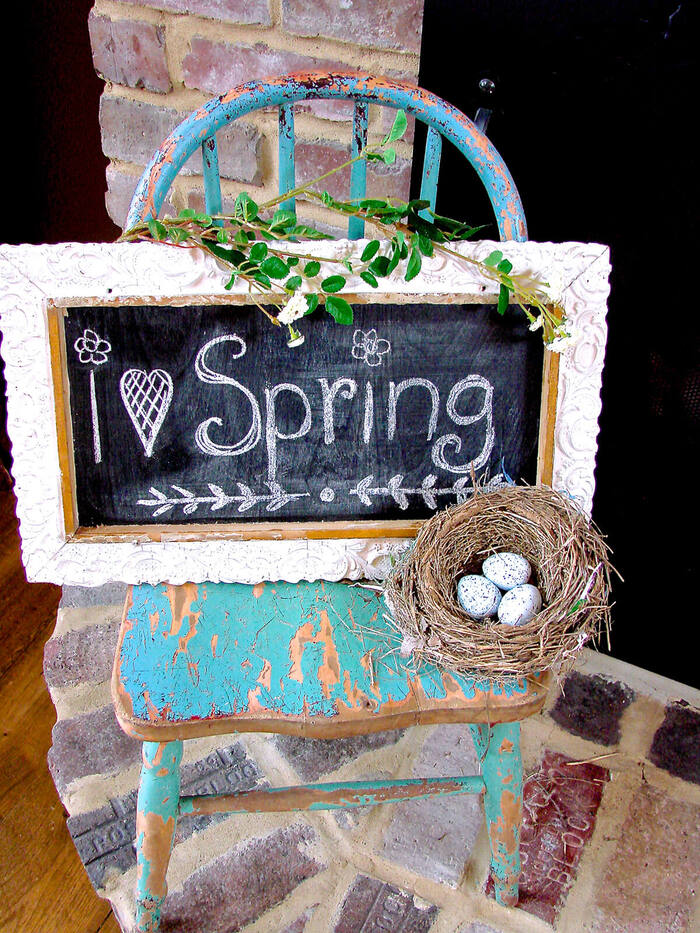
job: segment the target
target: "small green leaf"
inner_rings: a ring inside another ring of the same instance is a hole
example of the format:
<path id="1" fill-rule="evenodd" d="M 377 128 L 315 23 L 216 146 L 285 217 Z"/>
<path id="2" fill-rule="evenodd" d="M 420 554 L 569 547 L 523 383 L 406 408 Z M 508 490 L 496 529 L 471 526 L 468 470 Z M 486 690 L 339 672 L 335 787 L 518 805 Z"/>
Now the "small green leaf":
<path id="1" fill-rule="evenodd" d="M 393 148 L 389 148 L 384 151 L 383 156 L 383 160 L 385 164 L 393 164 L 396 159 L 396 153 Z"/>
<path id="2" fill-rule="evenodd" d="M 191 234 L 186 230 L 178 227 L 175 227 L 169 230 L 169 239 L 176 244 L 178 244 L 190 238 Z"/>
<path id="3" fill-rule="evenodd" d="M 167 239 L 168 235 L 168 231 L 163 223 L 155 219 L 149 219 L 147 222 L 149 232 L 153 239 L 159 241 Z"/>
<path id="4" fill-rule="evenodd" d="M 319 298 L 318 294 L 315 293 L 306 295 L 307 307 L 308 305 L 305 315 L 310 315 L 315 311 L 318 306 L 319 302 Z"/>
<path id="5" fill-rule="evenodd" d="M 367 243 L 361 255 L 361 261 L 366 262 L 373 258 L 379 250 L 380 246 L 380 241 L 375 239 Z"/>
<path id="6" fill-rule="evenodd" d="M 313 277 L 317 275 L 320 271 L 321 266 L 319 262 L 314 260 L 310 260 L 304 267 L 304 275 L 308 277 Z"/>
<path id="7" fill-rule="evenodd" d="M 300 275 L 291 276 L 284 284 L 285 289 L 292 291 L 296 290 L 302 283 L 302 279 Z"/>
<path id="8" fill-rule="evenodd" d="M 293 256 L 291 257 L 287 257 L 286 261 L 288 266 L 291 268 L 298 265 L 299 261 L 298 257 Z"/>
<path id="9" fill-rule="evenodd" d="M 508 259 L 504 259 L 498 263 L 497 267 L 497 271 L 507 274 L 510 273 L 513 267 L 511 262 Z"/>
<path id="10" fill-rule="evenodd" d="M 414 248 L 408 261 L 405 276 L 405 280 L 406 282 L 410 281 L 418 275 L 421 269 L 422 262 L 419 250 Z"/>
<path id="11" fill-rule="evenodd" d="M 407 127 L 407 118 L 405 112 L 402 110 L 398 110 L 391 129 L 389 133 L 382 142 L 382 146 L 398 140 L 405 134 Z"/>
<path id="12" fill-rule="evenodd" d="M 228 243 L 228 235 L 224 229 L 218 229 L 216 236 L 218 243 Z"/>
<path id="13" fill-rule="evenodd" d="M 196 213 L 193 219 L 197 221 L 201 226 L 206 227 L 211 227 L 213 222 L 211 216 L 205 213 Z"/>
<path id="14" fill-rule="evenodd" d="M 510 294 L 508 288 L 501 284 L 499 291 L 497 311 L 500 315 L 504 314 L 508 307 Z"/>
<path id="15" fill-rule="evenodd" d="M 321 287 L 325 293 L 334 293 L 339 291 L 346 285 L 346 277 L 339 275 L 335 275 L 328 277 L 321 282 Z"/>
<path id="16" fill-rule="evenodd" d="M 417 234 L 417 244 L 418 248 L 423 255 L 427 257 L 432 257 L 434 253 L 433 244 L 430 239 L 422 234 Z"/>
<path id="17" fill-rule="evenodd" d="M 329 295 L 326 300 L 326 309 L 339 324 L 349 325 L 353 323 L 353 310 L 350 304 L 346 300 L 339 296 L 333 295 Z"/>
<path id="18" fill-rule="evenodd" d="M 287 264 L 278 257 L 274 255 L 269 255 L 260 265 L 261 271 L 272 278 L 279 279 L 283 278 L 288 275 L 289 270 Z"/>
<path id="19" fill-rule="evenodd" d="M 268 289 L 271 288 L 271 282 L 269 277 L 261 272 L 258 272 L 253 276 L 254 280 L 258 282 Z"/>
<path id="20" fill-rule="evenodd" d="M 483 260 L 484 264 L 490 267 L 497 267 L 498 263 L 500 263 L 503 258 L 502 252 L 498 250 L 494 250 Z"/>
<path id="21" fill-rule="evenodd" d="M 245 221 L 252 221 L 257 217 L 258 211 L 258 204 L 245 192 L 241 192 L 236 198 L 234 205 L 234 216 Z"/>
<path id="22" fill-rule="evenodd" d="M 385 256 L 376 256 L 374 260 L 370 264 L 368 268 L 370 272 L 379 277 L 385 277 L 388 273 L 389 259 Z"/>
<path id="23" fill-rule="evenodd" d="M 360 273 L 360 277 L 369 285 L 374 288 L 378 288 L 378 282 L 375 276 L 368 270 L 365 270 Z"/>
<path id="24" fill-rule="evenodd" d="M 401 258 L 401 249 L 396 244 L 392 242 L 392 255 L 388 263 L 386 275 L 390 275 L 398 265 Z"/>
<path id="25" fill-rule="evenodd" d="M 347 270 L 352 274 L 353 272 L 353 268 L 352 263 L 349 259 L 345 259 L 341 261 L 343 262 L 342 263 Z"/>
<path id="26" fill-rule="evenodd" d="M 190 219 L 194 218 L 196 213 L 192 208 L 186 208 L 179 212 L 179 218 L 184 219 Z"/>
<path id="27" fill-rule="evenodd" d="M 416 212 L 430 207 L 430 201 L 423 199 L 415 199 L 408 202 L 407 209 L 411 210 Z"/>
<path id="28" fill-rule="evenodd" d="M 291 225 L 296 225 L 296 215 L 294 212 L 286 210 L 277 210 L 274 214 L 270 223 L 270 230 L 276 230 L 283 229 Z"/>
<path id="29" fill-rule="evenodd" d="M 236 278 L 236 273 L 233 273 L 230 278 L 228 282 L 224 286 L 226 290 L 230 290 L 233 286 L 235 282 Z"/>
<path id="30" fill-rule="evenodd" d="M 384 161 L 384 155 L 381 153 L 370 152 L 366 152 L 364 156 L 367 161 Z"/>
<path id="31" fill-rule="evenodd" d="M 385 208 L 389 206 L 386 200 L 372 199 L 361 199 L 358 205 L 360 209 L 373 211 Z"/>
<path id="32" fill-rule="evenodd" d="M 268 246 L 263 242 L 257 242 L 250 248 L 249 255 L 250 260 L 257 263 L 261 262 L 268 256 Z"/>

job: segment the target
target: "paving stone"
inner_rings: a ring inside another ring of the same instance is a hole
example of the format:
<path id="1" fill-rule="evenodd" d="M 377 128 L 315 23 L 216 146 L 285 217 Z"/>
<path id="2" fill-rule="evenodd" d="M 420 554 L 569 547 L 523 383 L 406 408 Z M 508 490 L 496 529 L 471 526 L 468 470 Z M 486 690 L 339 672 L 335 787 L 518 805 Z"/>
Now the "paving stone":
<path id="1" fill-rule="evenodd" d="M 358 875 L 344 898 L 333 933 L 402 933 L 427 933 L 438 911 L 434 905 L 418 906 L 409 892 L 403 890 L 365 875 Z"/>
<path id="2" fill-rule="evenodd" d="M 654 736 L 649 755 L 650 761 L 659 767 L 684 780 L 700 784 L 700 711 L 692 707 L 684 700 L 667 707 L 664 720 Z"/>
<path id="3" fill-rule="evenodd" d="M 58 791 L 61 796 L 73 781 L 88 774 L 108 774 L 122 770 L 140 761 L 141 743 L 126 735 L 118 725 L 111 705 L 69 719 L 59 720 L 53 728 L 52 737 L 53 744 L 48 754 L 49 768 Z"/>
<path id="4" fill-rule="evenodd" d="M 341 144 L 328 141 L 310 142 L 298 141 L 295 150 L 295 163 L 298 183 L 308 182 L 341 165 L 350 158 L 350 150 Z M 407 201 L 410 192 L 411 166 L 410 160 L 399 158 L 391 165 L 373 162 L 368 165 L 367 178 L 367 196 L 393 197 Z M 324 180 L 323 186 L 334 197 L 348 199 L 350 186 L 350 168 L 345 168 Z"/>
<path id="5" fill-rule="evenodd" d="M 111 800 L 108 806 L 68 818 L 67 825 L 77 850 L 94 887 L 98 889 L 115 876 L 128 870 L 136 862 L 134 849 L 137 791 L 135 787 L 129 794 Z M 215 793 L 230 793 L 250 789 L 261 784 L 262 775 L 255 762 L 247 756 L 242 746 L 238 743 L 216 750 L 205 758 L 181 766 L 181 794 L 188 795 Z M 186 816 L 178 819 L 175 844 L 213 823 L 227 818 L 226 814 L 213 814 L 194 817 Z"/>
<path id="6" fill-rule="evenodd" d="M 501 933 L 498 930 L 480 921 L 473 921 L 461 927 L 460 927 L 457 933 Z"/>
<path id="7" fill-rule="evenodd" d="M 62 589 L 60 608 L 80 608 L 106 606 L 123 606 L 127 589 L 127 585 L 123 583 L 110 583 L 95 587 L 65 586 Z M 134 188 L 137 180 L 133 178 Z"/>
<path id="8" fill-rule="evenodd" d="M 127 3 L 175 13 L 214 19 L 223 22 L 242 24 L 248 24 L 271 25 L 268 0 L 121 0 Z"/>
<path id="9" fill-rule="evenodd" d="M 314 876 L 326 866 L 308 852 L 318 839 L 310 826 L 296 824 L 261 839 L 255 839 L 230 851 L 192 874 L 181 889 L 168 895 L 163 905 L 161 933 L 233 933 L 262 915 L 285 898 L 303 881 Z"/>
<path id="10" fill-rule="evenodd" d="M 144 88 L 153 92 L 167 93 L 172 89 L 165 52 L 165 37 L 163 28 L 153 24 L 134 20 L 114 19 L 101 15 L 92 10 L 88 19 L 94 69 L 104 78 L 117 84 L 135 88 Z"/>
<path id="11" fill-rule="evenodd" d="M 291 924 L 279 932 L 282 933 L 302 933 L 306 928 L 308 922 L 314 914 L 315 910 L 318 906 L 317 904 L 309 908 Z"/>
<path id="12" fill-rule="evenodd" d="M 335 0 L 316 0 L 312 5 L 306 0 L 283 0 L 282 11 L 282 23 L 285 30 L 304 36 L 326 36 L 363 46 L 394 49 L 419 53 L 422 27 L 424 0 L 394 0 L 389 4 L 378 4 L 372 0 L 357 0 L 340 4 Z"/>
<path id="13" fill-rule="evenodd" d="M 609 779 L 609 771 L 592 763 L 569 765 L 571 759 L 546 749 L 540 768 L 526 780 L 524 788 L 524 811 L 521 844 L 522 871 L 518 909 L 526 911 L 550 923 L 554 923 L 576 878 L 579 865 L 585 846 L 593 833 L 604 786 Z M 493 897 L 493 885 L 490 877 L 485 891 Z"/>
<path id="14" fill-rule="evenodd" d="M 700 807 L 689 802 L 673 800 L 652 786 L 642 785 L 635 796 L 620 834 L 617 848 L 603 874 L 601 886 L 596 890 L 592 921 L 584 926 L 584 930 L 605 933 L 612 931 L 629 931 L 633 933 L 691 933 L 690 919 L 697 895 L 698 866 L 700 862 Z"/>
<path id="15" fill-rule="evenodd" d="M 404 734 L 403 730 L 390 731 L 333 740 L 321 740 L 305 739 L 289 735 L 275 736 L 274 741 L 277 748 L 305 781 L 313 781 L 324 775 L 336 770 L 346 763 L 355 759 L 364 753 L 395 744 Z"/>
<path id="16" fill-rule="evenodd" d="M 634 693 L 626 684 L 610 681 L 598 675 L 591 676 L 574 672 L 568 675 L 564 683 L 563 690 L 550 714 L 556 723 L 569 732 L 599 744 L 608 745 L 618 744 L 620 738 L 620 719 L 625 709 L 634 699 Z"/>
<path id="17" fill-rule="evenodd" d="M 251 45 L 213 41 L 207 38 L 194 36 L 190 44 L 191 51 L 183 58 L 182 67 L 185 86 L 213 94 L 221 94 L 242 83 L 266 78 L 272 75 L 282 75 L 299 71 L 323 71 L 354 70 L 341 62 L 323 59 L 287 50 L 273 48 L 262 42 Z"/>
<path id="18" fill-rule="evenodd" d="M 174 128 L 191 113 L 140 101 L 103 95 L 100 104 L 100 118 L 103 151 L 108 157 L 144 166 L 149 162 L 154 152 Z M 262 170 L 260 164 L 261 137 L 255 128 L 238 120 L 217 133 L 220 173 L 222 177 L 255 184 L 259 183 Z M 180 175 L 202 174 L 201 152 L 198 147 L 182 168 Z"/>
<path id="19" fill-rule="evenodd" d="M 436 797 L 418 801 L 407 801 L 394 805 L 392 820 L 385 831 L 382 855 L 389 859 L 432 880 L 457 886 L 484 819 L 480 796 L 469 794 L 456 797 Z M 411 777 L 440 777 L 475 774 L 479 772 L 478 761 L 467 726 L 448 725 L 434 729 L 427 738 L 412 769 Z"/>
<path id="20" fill-rule="evenodd" d="M 44 647 L 44 679 L 49 687 L 66 687 L 84 683 L 100 683 L 110 679 L 120 624 L 119 619 L 107 624 L 97 624 L 50 638 Z"/>

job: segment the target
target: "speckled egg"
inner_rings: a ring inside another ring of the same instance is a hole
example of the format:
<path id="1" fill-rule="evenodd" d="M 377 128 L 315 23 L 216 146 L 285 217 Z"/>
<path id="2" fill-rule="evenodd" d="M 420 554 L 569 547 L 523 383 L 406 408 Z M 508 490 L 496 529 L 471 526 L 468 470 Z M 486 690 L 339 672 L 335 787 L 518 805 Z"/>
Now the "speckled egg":
<path id="1" fill-rule="evenodd" d="M 519 554 L 510 552 L 502 552 L 491 555 L 483 562 L 482 574 L 502 590 L 510 590 L 515 587 L 527 583 L 531 575 L 531 566 L 527 559 Z"/>
<path id="2" fill-rule="evenodd" d="M 541 608 L 542 604 L 541 594 L 535 586 L 526 583 L 515 587 L 503 594 L 498 610 L 498 618 L 500 623 L 515 626 L 522 626 L 531 620 Z"/>
<path id="3" fill-rule="evenodd" d="M 470 615 L 479 619 L 496 614 L 502 597 L 500 590 L 491 581 L 480 575 L 470 574 L 460 578 L 457 583 L 457 595 L 460 606 Z"/>

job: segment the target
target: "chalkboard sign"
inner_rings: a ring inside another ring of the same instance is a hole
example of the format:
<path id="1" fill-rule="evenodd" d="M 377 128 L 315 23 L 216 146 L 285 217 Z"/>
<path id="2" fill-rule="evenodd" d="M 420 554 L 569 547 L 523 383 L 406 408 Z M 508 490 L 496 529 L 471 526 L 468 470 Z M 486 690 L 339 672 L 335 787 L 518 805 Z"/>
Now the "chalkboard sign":
<path id="1" fill-rule="evenodd" d="M 353 326 L 339 326 L 322 311 L 305 321 L 306 346 L 287 348 L 281 329 L 272 327 L 256 307 L 204 306 L 68 307 L 63 318 L 78 525 L 83 528 L 117 525 L 199 523 L 320 522 L 420 519 L 467 496 L 474 478 L 497 485 L 510 478 L 535 481 L 542 381 L 543 345 L 529 334 L 522 313 L 496 314 L 492 305 L 381 304 L 357 305 Z"/>
<path id="2" fill-rule="evenodd" d="M 541 332 L 529 333 L 519 310 L 497 315 L 498 286 L 483 277 L 477 264 L 500 245 L 484 241 L 457 245 L 454 254 L 426 257 L 419 277 L 409 282 L 391 276 L 376 290 L 358 277 L 348 277 L 347 296 L 356 316 L 351 326 L 337 325 L 322 308 L 298 322 L 306 343 L 289 349 L 285 330 L 272 326 L 256 307 L 243 280 L 228 290 L 219 265 L 199 251 L 149 243 L 0 246 L 0 308 L 14 477 L 24 565 L 29 580 L 90 587 L 116 580 L 130 583 L 239 582 L 360 579 L 380 574 L 407 548 L 427 515 L 470 496 L 473 482 L 497 484 L 511 479 L 546 483 L 567 491 L 588 512 L 592 506 L 609 267 L 608 249 L 598 244 L 509 243 L 502 246 L 517 273 L 554 288 L 578 341 L 564 354 L 541 350 Z M 327 262 L 360 258 L 365 240 L 287 246 Z"/>

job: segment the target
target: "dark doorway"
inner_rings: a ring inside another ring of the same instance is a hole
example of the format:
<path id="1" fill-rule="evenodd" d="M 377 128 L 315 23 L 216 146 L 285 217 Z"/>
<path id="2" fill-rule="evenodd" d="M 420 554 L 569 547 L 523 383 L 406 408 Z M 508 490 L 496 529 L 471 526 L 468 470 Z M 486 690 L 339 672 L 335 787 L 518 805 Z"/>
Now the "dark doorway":
<path id="1" fill-rule="evenodd" d="M 700 319 L 693 296 L 698 207 L 693 175 L 696 145 L 690 143 L 698 35 L 696 5 L 644 0 L 575 0 L 504 0 L 474 4 L 426 0 L 419 82 L 473 117 L 479 107 L 493 110 L 487 132 L 511 170 L 524 203 L 531 240 L 588 241 L 610 244 L 613 266 L 594 517 L 609 538 L 625 583 L 616 586 L 612 655 L 691 685 L 697 680 L 695 653 L 687 648 L 699 611 L 692 607 L 700 591 L 694 530 L 698 515 L 693 477 L 700 452 Z M 439 211 L 478 223 L 491 216 L 488 204 L 475 185 L 465 184 L 463 164 L 446 158 L 440 177 Z"/>

